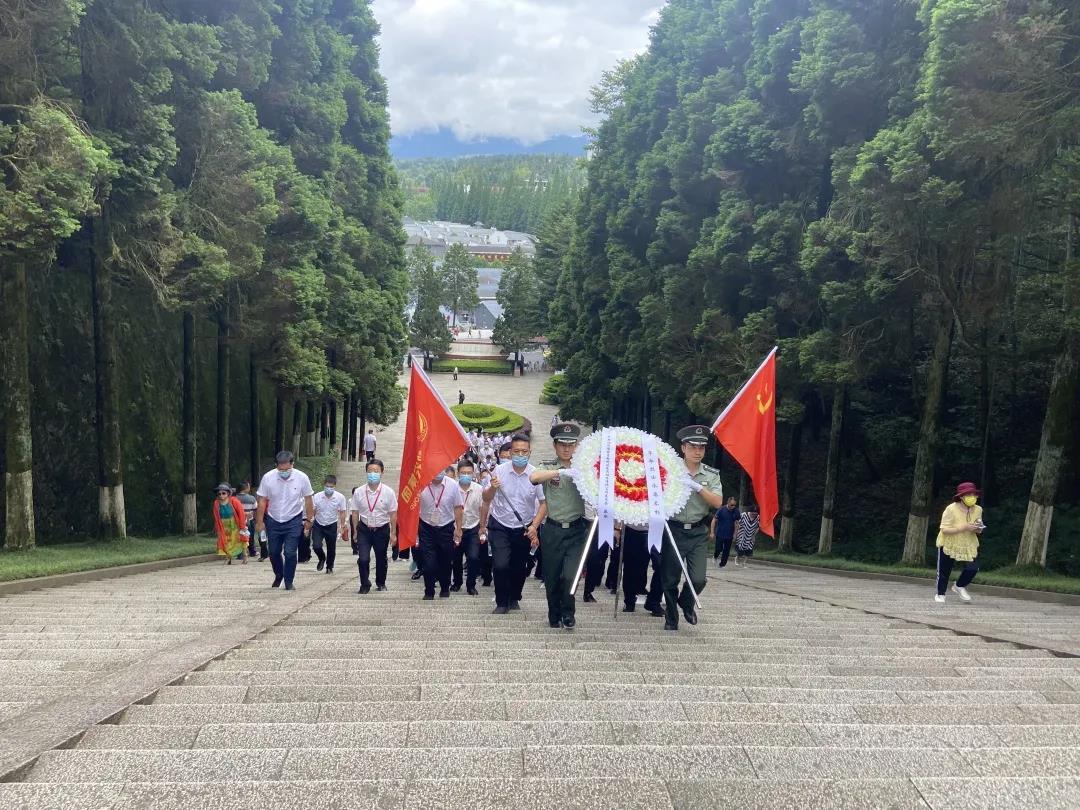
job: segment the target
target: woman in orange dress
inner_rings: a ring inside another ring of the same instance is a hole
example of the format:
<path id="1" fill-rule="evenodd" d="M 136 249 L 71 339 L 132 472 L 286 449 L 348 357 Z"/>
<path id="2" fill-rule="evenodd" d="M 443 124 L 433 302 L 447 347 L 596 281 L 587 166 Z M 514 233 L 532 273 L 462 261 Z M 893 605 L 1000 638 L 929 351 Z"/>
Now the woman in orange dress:
<path id="1" fill-rule="evenodd" d="M 246 524 L 243 504 L 234 496 L 231 486 L 226 482 L 222 482 L 216 489 L 216 497 L 212 509 L 218 540 L 217 553 L 226 557 L 226 563 L 230 565 L 235 557 L 240 558 L 243 565 L 247 562 L 244 550 L 248 543 L 249 531 Z"/>

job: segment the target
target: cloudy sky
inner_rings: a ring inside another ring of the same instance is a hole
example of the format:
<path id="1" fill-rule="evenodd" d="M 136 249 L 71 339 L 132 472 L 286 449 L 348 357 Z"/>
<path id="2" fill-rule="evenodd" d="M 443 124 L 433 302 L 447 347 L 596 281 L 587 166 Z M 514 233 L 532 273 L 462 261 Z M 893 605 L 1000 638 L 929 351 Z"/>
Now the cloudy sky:
<path id="1" fill-rule="evenodd" d="M 663 0 L 374 0 L 373 7 L 381 26 L 381 68 L 389 83 L 393 131 L 398 137 L 446 126 L 462 141 L 486 137 L 510 137 L 532 144 L 556 135 L 579 135 L 581 127 L 594 123 L 588 105 L 588 89 L 618 60 L 643 51 L 647 47 L 649 26 L 654 22 Z"/>

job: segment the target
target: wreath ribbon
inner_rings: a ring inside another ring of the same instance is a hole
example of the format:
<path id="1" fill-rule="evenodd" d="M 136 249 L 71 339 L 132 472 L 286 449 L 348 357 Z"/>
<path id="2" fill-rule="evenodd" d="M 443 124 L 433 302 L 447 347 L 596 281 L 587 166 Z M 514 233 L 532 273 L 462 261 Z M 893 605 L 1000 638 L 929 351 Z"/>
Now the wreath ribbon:
<path id="1" fill-rule="evenodd" d="M 613 546 L 614 540 L 616 457 L 616 432 L 605 428 L 602 432 L 602 439 L 600 459 L 600 471 L 597 509 L 599 522 L 598 529 L 598 547 Z"/>
<path id="2" fill-rule="evenodd" d="M 658 450 L 655 436 L 647 434 L 643 438 L 642 443 L 649 510 L 648 533 L 647 541 L 650 552 L 661 550 L 666 520 L 662 496 L 662 483 Z"/>

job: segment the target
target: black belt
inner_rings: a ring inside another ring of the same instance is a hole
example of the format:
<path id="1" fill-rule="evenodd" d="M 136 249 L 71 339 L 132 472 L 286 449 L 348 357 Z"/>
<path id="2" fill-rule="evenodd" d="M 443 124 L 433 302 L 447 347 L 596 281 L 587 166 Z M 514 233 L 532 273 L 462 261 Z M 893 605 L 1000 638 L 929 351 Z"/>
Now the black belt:
<path id="1" fill-rule="evenodd" d="M 562 522 L 556 521 L 550 518 L 546 518 L 545 522 L 563 529 L 569 529 L 585 522 L 585 518 L 583 516 L 569 522 Z"/>
<path id="2" fill-rule="evenodd" d="M 710 517 L 708 515 L 697 521 L 692 523 L 688 523 L 672 520 L 667 521 L 672 528 L 680 528 L 687 531 L 703 526 L 710 522 Z"/>

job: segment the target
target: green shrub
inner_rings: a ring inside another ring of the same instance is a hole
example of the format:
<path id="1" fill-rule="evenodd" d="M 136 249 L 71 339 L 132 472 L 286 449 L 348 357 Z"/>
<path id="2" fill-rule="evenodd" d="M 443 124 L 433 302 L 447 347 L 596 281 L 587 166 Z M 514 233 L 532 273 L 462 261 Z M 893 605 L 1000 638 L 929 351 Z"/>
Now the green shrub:
<path id="1" fill-rule="evenodd" d="M 483 428 L 487 432 L 512 432 L 521 430 L 525 425 L 527 421 L 524 417 L 511 411 L 495 406 L 476 404 L 468 405 L 453 405 L 451 410 L 462 426 L 467 429 Z M 473 415 L 482 412 L 487 415 Z"/>
<path id="2" fill-rule="evenodd" d="M 562 401 L 565 384 L 565 376 L 561 374 L 556 374 L 547 380 L 544 385 L 540 399 L 540 404 L 556 406 L 560 405 Z"/>
<path id="3" fill-rule="evenodd" d="M 433 361 L 432 373 L 452 373 L 456 366 L 460 373 L 503 374 L 509 375 L 512 371 L 512 367 L 509 361 L 501 360 L 462 360 L 441 359 Z"/>

